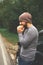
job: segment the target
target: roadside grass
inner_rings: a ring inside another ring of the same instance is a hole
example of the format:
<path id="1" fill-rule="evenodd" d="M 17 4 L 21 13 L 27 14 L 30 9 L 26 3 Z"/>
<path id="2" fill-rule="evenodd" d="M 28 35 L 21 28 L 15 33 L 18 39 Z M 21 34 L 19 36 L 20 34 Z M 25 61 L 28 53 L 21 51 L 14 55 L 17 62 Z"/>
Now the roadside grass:
<path id="1" fill-rule="evenodd" d="M 0 32 L 2 35 L 4 37 L 10 42 L 14 44 L 18 42 L 18 38 L 17 34 L 9 32 L 7 29 L 1 28 L 0 27 Z"/>

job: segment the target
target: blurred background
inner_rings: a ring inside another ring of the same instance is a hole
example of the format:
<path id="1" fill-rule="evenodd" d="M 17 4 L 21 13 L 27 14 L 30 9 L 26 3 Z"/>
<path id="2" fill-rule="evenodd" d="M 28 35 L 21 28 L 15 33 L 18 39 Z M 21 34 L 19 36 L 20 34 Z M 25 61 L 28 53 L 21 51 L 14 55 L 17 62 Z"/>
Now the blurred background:
<path id="1" fill-rule="evenodd" d="M 33 17 L 32 20 L 33 18 L 33 24 L 37 27 L 38 31 L 42 30 L 43 28 L 43 0 L 0 0 L 0 32 L 3 36 L 7 38 L 7 40 L 15 44 L 17 42 L 18 42 L 17 30 L 16 29 L 19 23 L 19 22 L 18 18 L 21 13 L 26 12 L 26 11 L 31 13 Z"/>

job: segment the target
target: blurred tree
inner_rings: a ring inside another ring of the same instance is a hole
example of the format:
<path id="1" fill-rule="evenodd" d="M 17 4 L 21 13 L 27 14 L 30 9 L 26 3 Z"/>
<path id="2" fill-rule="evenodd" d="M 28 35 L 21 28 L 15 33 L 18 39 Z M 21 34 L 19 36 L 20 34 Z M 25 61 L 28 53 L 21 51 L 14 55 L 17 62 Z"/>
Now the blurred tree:
<path id="1" fill-rule="evenodd" d="M 2 0 L 4 1 L 0 2 L 0 27 L 4 27 L 8 28 L 8 30 L 12 32 L 16 32 L 16 28 L 18 24 L 18 16 L 22 13 L 26 11 L 30 12 L 32 14 L 33 18 L 33 24 L 38 27 L 39 26 L 43 26 L 43 0 Z"/>

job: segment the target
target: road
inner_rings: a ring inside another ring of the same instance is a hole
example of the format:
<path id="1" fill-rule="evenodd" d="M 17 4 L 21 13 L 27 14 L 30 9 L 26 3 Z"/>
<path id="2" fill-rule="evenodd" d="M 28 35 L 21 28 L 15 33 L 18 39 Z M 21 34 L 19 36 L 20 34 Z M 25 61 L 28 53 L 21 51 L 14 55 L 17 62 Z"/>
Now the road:
<path id="1" fill-rule="evenodd" d="M 3 41 L 1 34 L 0 35 L 0 65 L 14 65 L 9 55 L 6 50 L 6 48 Z"/>

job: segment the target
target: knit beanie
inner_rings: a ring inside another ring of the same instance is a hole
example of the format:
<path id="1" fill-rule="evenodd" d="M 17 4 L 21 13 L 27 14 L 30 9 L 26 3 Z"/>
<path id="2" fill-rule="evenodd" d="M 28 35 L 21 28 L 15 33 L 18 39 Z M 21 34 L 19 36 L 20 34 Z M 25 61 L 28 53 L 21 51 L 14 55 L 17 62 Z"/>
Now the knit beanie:
<path id="1" fill-rule="evenodd" d="M 26 12 L 22 13 L 19 17 L 19 21 L 22 22 L 24 20 L 28 21 L 26 22 L 31 22 L 32 24 L 32 15 L 30 13 Z"/>

